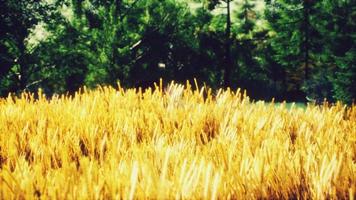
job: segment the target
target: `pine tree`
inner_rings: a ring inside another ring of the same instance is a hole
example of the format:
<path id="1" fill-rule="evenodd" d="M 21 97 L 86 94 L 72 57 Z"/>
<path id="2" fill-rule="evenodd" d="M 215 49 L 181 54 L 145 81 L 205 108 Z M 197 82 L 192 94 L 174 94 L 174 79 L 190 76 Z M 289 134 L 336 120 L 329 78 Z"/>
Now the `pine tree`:
<path id="1" fill-rule="evenodd" d="M 330 92 L 333 98 L 333 99 L 342 101 L 345 103 L 352 103 L 356 98 L 356 43 L 355 45 L 356 37 L 356 23 L 354 19 L 356 18 L 356 2 L 351 0 L 339 1 L 333 1 L 329 0 L 318 3 L 319 8 L 322 12 L 319 18 L 321 23 L 318 24 L 323 36 L 324 40 L 323 50 L 321 56 L 321 62 L 324 68 L 328 69 L 327 76 L 332 91 Z"/>
<path id="2" fill-rule="evenodd" d="M 233 69 L 233 66 L 231 54 L 231 48 L 232 44 L 231 31 L 232 26 L 231 23 L 231 5 L 233 2 L 233 0 L 208 0 L 208 7 L 211 11 L 212 10 L 214 9 L 221 4 L 225 4 L 226 13 L 225 14 L 226 16 L 225 21 L 226 19 L 225 30 L 224 47 L 225 49 L 223 67 L 223 84 L 226 88 L 227 87 L 231 86 L 231 73 Z"/>
<path id="3" fill-rule="evenodd" d="M 316 8 L 316 2 L 308 0 L 300 0 L 296 1 L 288 0 L 279 0 L 277 1 L 266 1 L 267 6 L 266 13 L 266 17 L 275 33 L 271 44 L 276 53 L 275 60 L 280 64 L 285 67 L 287 73 L 287 77 L 288 90 L 292 92 L 291 95 L 295 96 L 295 100 L 303 100 L 303 96 L 300 92 L 302 88 L 302 85 L 310 79 L 312 70 L 316 63 L 315 55 L 319 53 L 321 40 L 320 39 L 320 34 L 314 25 L 318 22 L 314 15 L 318 12 Z"/>

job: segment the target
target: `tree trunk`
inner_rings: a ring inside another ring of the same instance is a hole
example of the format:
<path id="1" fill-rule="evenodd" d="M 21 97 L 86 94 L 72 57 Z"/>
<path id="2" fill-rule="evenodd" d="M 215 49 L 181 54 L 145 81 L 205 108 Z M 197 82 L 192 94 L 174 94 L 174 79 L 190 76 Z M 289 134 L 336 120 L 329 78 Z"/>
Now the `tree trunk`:
<path id="1" fill-rule="evenodd" d="M 304 65 L 305 80 L 308 80 L 309 78 L 309 68 L 310 62 L 309 53 L 310 49 L 309 42 L 309 26 L 310 28 L 309 15 L 310 9 L 309 0 L 305 0 L 303 1 L 304 11 L 304 49 L 304 61 L 305 67 Z"/>
<path id="2" fill-rule="evenodd" d="M 230 6 L 230 1 L 232 0 L 228 0 L 226 1 L 227 5 L 227 10 L 226 27 L 226 31 L 225 52 L 224 72 L 224 86 L 226 87 L 230 86 L 231 66 L 232 68 L 231 55 L 231 25 Z"/>
<path id="3" fill-rule="evenodd" d="M 118 50 L 117 51 L 118 47 L 117 38 L 119 38 L 122 31 L 122 27 L 120 25 L 122 22 L 122 18 L 120 17 L 122 14 L 121 8 L 122 4 L 122 1 L 120 0 L 115 0 L 114 5 L 115 3 L 115 8 L 113 16 L 114 28 L 115 29 L 114 34 L 113 40 L 111 42 L 111 53 L 109 62 L 108 73 L 108 79 L 111 84 L 115 84 L 117 80 L 117 76 Z"/>
<path id="4" fill-rule="evenodd" d="M 117 24 L 118 20 L 117 22 L 118 19 L 122 20 L 121 19 L 120 15 L 122 15 L 121 10 L 122 3 L 121 0 L 115 0 L 115 11 L 114 16 L 115 14 L 114 18 L 115 16 L 116 21 L 115 21 Z M 120 22 L 121 24 L 121 21 Z"/>
<path id="5" fill-rule="evenodd" d="M 18 79 L 18 89 L 19 91 L 23 91 L 25 90 L 27 85 L 27 81 L 28 77 L 27 78 L 27 73 L 26 73 L 28 69 L 25 48 L 26 48 L 23 42 L 19 45 L 18 49 L 19 48 L 20 55 L 18 59 L 19 70 Z"/>

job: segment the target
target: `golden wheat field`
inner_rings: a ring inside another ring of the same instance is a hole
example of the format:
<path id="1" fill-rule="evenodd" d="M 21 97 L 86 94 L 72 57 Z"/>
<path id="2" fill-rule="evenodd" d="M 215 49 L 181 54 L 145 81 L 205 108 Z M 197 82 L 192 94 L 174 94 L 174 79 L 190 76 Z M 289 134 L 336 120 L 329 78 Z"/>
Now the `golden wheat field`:
<path id="1" fill-rule="evenodd" d="M 319 106 L 309 105 L 304 109 L 293 107 L 287 109 L 285 104 L 277 105 L 261 102 L 251 102 L 246 95 L 238 91 L 220 90 L 213 95 L 210 90 L 205 89 L 193 90 L 190 85 L 172 84 L 165 89 L 160 86 L 145 90 L 103 87 L 93 90 L 84 89 L 73 97 L 59 95 L 47 100 L 40 92 L 36 100 L 33 94 L 24 94 L 20 97 L 10 97 L 0 100 L 0 199 L 256 199 L 354 199 L 356 187 L 356 106 L 347 107 L 340 104 Z"/>

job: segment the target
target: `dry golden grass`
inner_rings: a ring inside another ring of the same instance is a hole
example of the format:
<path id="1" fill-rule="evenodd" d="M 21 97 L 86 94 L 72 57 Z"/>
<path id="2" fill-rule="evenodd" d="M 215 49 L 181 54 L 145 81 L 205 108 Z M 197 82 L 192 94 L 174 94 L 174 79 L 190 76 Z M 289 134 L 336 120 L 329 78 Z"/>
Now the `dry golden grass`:
<path id="1" fill-rule="evenodd" d="M 73 98 L 62 96 L 47 100 L 41 95 L 36 101 L 32 94 L 24 94 L 19 98 L 0 99 L 0 199 L 7 199 L 167 199 L 286 199 L 290 198 L 307 199 L 354 199 L 356 188 L 356 106 L 347 108 L 339 104 L 331 106 L 315 106 L 309 105 L 306 109 L 296 108 L 287 109 L 284 104 L 277 106 L 261 102 L 251 103 L 247 97 L 239 92 L 219 91 L 214 97 L 210 95 L 203 97 L 204 89 L 193 91 L 189 85 L 184 86 L 175 84 L 163 91 L 161 87 L 143 92 L 132 89 L 127 90 L 105 87 L 90 91 L 85 90 Z"/>

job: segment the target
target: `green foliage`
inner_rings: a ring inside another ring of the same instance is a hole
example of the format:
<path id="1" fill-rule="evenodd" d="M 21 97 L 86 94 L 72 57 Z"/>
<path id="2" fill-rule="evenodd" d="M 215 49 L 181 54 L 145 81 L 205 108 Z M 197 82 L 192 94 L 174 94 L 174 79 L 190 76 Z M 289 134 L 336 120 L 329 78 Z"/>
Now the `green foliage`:
<path id="1" fill-rule="evenodd" d="M 298 1 L 280 0 L 278 1 L 267 1 L 266 17 L 269 21 L 272 29 L 275 32 L 271 42 L 274 52 L 274 60 L 284 68 L 286 72 L 287 90 L 303 90 L 307 96 L 316 99 L 340 100 L 346 103 L 351 103 L 355 97 L 353 88 L 355 77 L 354 73 L 355 53 L 355 23 L 353 19 L 355 18 L 355 5 L 354 1 L 314 1 L 302 0 Z"/>
<path id="2" fill-rule="evenodd" d="M 330 1 L 321 3 L 320 8 L 323 12 L 322 18 L 323 16 L 324 23 L 317 28 L 323 31 L 323 37 L 325 41 L 321 63 L 325 63 L 328 67 L 330 76 L 330 81 L 332 85 L 332 95 L 334 99 L 342 101 L 349 104 L 356 99 L 356 48 L 355 44 L 356 38 L 356 23 L 354 19 L 356 18 L 356 1 L 344 0 L 346 1 Z"/>
<path id="3" fill-rule="evenodd" d="M 150 86 L 162 76 L 166 81 L 173 80 L 180 82 L 195 78 L 215 88 L 225 85 L 235 88 L 240 87 L 247 90 L 252 97 L 258 99 L 270 99 L 274 97 L 278 100 L 305 101 L 305 96 L 317 100 L 325 98 L 332 101 L 340 100 L 350 104 L 355 98 L 356 62 L 355 37 L 355 2 L 350 0 L 339 1 L 279 0 L 272 1 L 268 0 L 197 0 L 193 1 L 163 0 L 115 0 L 111 1 L 97 0 L 56 0 L 52 1 L 22 0 L 0 0 L 0 95 L 5 96 L 10 92 L 18 93 L 24 90 L 36 91 L 40 86 L 49 95 L 56 93 L 72 93 L 82 86 L 94 87 L 99 84 L 115 85 L 119 81 L 124 86 Z M 266 7 L 261 11 L 261 6 L 264 1 Z"/>
<path id="4" fill-rule="evenodd" d="M 33 0 L 18 0 L 14 1 L 8 0 L 1 0 L 0 3 L 0 50 L 0 95 L 5 95 L 9 92 L 14 92 L 27 89 L 36 82 L 40 82 L 34 78 L 33 74 L 39 70 L 40 70 L 40 66 L 35 62 L 36 57 L 26 43 L 28 43 L 28 38 L 35 26 L 41 22 L 50 23 L 51 19 L 55 19 L 58 15 L 55 8 L 60 4 L 54 4 L 50 5 L 45 2 Z"/>
<path id="5" fill-rule="evenodd" d="M 316 4 L 310 1 L 299 0 L 297 1 L 281 0 L 279 1 L 272 1 L 267 3 L 266 18 L 270 23 L 274 35 L 271 40 L 271 46 L 275 52 L 274 59 L 282 66 L 286 72 L 287 90 L 299 90 L 304 81 L 308 81 L 310 74 L 310 68 L 316 64 L 314 57 L 318 50 L 320 43 L 319 39 L 320 35 L 317 29 L 315 29 L 314 24 L 318 23 L 313 14 L 316 12 Z"/>

